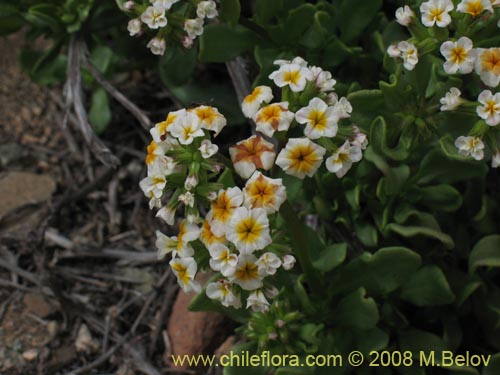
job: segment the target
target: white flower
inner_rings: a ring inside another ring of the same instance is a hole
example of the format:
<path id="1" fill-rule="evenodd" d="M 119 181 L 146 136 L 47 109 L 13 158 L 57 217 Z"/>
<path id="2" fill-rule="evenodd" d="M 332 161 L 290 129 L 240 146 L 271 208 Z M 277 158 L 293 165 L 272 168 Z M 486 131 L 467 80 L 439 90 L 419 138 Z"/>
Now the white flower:
<path id="1" fill-rule="evenodd" d="M 201 155 L 204 159 L 207 159 L 211 157 L 217 153 L 219 148 L 209 140 L 203 140 L 201 143 L 200 147 L 197 149 L 200 151 Z"/>
<path id="2" fill-rule="evenodd" d="M 196 19 L 189 19 L 185 20 L 184 27 L 185 32 L 186 32 L 191 39 L 194 39 L 198 36 L 203 34 L 203 26 L 204 22 L 203 19 L 199 18 L 194 18 Z"/>
<path id="3" fill-rule="evenodd" d="M 279 267 L 281 267 L 282 263 L 278 256 L 275 254 L 270 252 L 266 252 L 260 256 L 256 263 L 258 267 L 259 274 L 262 276 L 274 275 Z"/>
<path id="4" fill-rule="evenodd" d="M 294 267 L 296 260 L 292 255 L 288 254 L 283 257 L 282 264 L 283 269 L 288 270 L 292 269 Z"/>
<path id="5" fill-rule="evenodd" d="M 299 65 L 303 67 L 307 67 L 308 65 L 307 61 L 305 60 L 301 57 L 298 56 L 291 60 L 292 61 L 280 59 L 273 62 L 274 65 L 282 66 L 284 65 L 295 64 Z"/>
<path id="6" fill-rule="evenodd" d="M 283 102 L 277 103 L 270 104 L 260 109 L 254 116 L 254 120 L 256 124 L 256 130 L 270 137 L 272 137 L 275 131 L 285 131 L 289 129 L 290 125 L 294 118 L 294 113 L 288 110 L 288 102 Z"/>
<path id="7" fill-rule="evenodd" d="M 263 293 L 264 291 L 265 296 L 270 299 L 273 299 L 278 296 L 279 292 L 279 291 L 276 287 L 271 285 L 272 286 L 265 287 Z"/>
<path id="8" fill-rule="evenodd" d="M 178 143 L 175 139 L 170 137 L 169 130 L 173 124 L 179 117 L 184 115 L 186 111 L 185 109 L 181 109 L 181 110 L 169 112 L 165 120 L 156 124 L 151 130 L 150 128 L 150 133 L 153 139 L 157 143 L 164 141 L 168 143 L 173 147 L 178 145 Z"/>
<path id="9" fill-rule="evenodd" d="M 470 14 L 472 17 L 476 17 L 480 15 L 484 11 L 488 11 L 493 13 L 493 8 L 490 0 L 462 0 L 457 7 L 457 11 Z"/>
<path id="10" fill-rule="evenodd" d="M 210 223 L 211 231 L 216 237 L 222 237 L 226 232 L 226 227 L 236 208 L 241 206 L 244 199 L 243 192 L 237 187 L 233 187 L 226 190 L 220 190 L 216 199 L 211 203 L 211 208 L 206 217 L 206 220 Z"/>
<path id="11" fill-rule="evenodd" d="M 133 9 L 135 5 L 133 1 L 127 1 L 123 4 L 123 8 L 128 11 L 132 10 Z"/>
<path id="12" fill-rule="evenodd" d="M 500 151 L 497 151 L 492 157 L 492 159 L 491 164 L 492 168 L 498 168 L 500 165 Z"/>
<path id="13" fill-rule="evenodd" d="M 369 142 L 366 134 L 362 133 L 358 126 L 354 125 L 353 126 L 353 132 L 354 138 L 351 142 L 352 146 L 356 146 L 364 150 L 367 148 Z"/>
<path id="14" fill-rule="evenodd" d="M 454 74 L 458 72 L 465 74 L 471 73 L 474 68 L 475 58 L 475 54 L 473 51 L 473 45 L 472 40 L 466 37 L 460 37 L 457 42 L 447 41 L 442 44 L 440 48 L 440 52 L 447 60 L 444 64 L 444 69 L 447 74 Z"/>
<path id="15" fill-rule="evenodd" d="M 159 260 L 164 258 L 168 254 L 172 252 L 176 252 L 177 248 L 177 237 L 169 237 L 157 230 L 156 233 L 156 240 L 155 245 L 157 249 L 157 256 Z"/>
<path id="16" fill-rule="evenodd" d="M 306 67 L 302 66 L 298 64 L 285 64 L 280 66 L 279 70 L 274 72 L 269 75 L 269 78 L 273 80 L 275 84 L 279 87 L 283 87 L 288 85 L 293 92 L 301 92 L 306 87 L 307 81 L 311 81 L 313 78 L 311 71 Z"/>
<path id="17" fill-rule="evenodd" d="M 164 206 L 156 213 L 156 217 L 160 217 L 163 220 L 169 225 L 174 225 L 175 220 L 175 216 L 176 210 L 170 207 L 166 206 Z"/>
<path id="18" fill-rule="evenodd" d="M 462 101 L 461 97 L 461 93 L 459 89 L 455 87 L 452 87 L 449 92 L 446 93 L 444 97 L 439 100 L 442 105 L 440 108 L 441 111 L 452 111 L 456 109 L 460 105 Z"/>
<path id="19" fill-rule="evenodd" d="M 460 136 L 455 140 L 455 145 L 458 149 L 458 153 L 463 156 L 472 157 L 476 160 L 482 160 L 484 157 L 484 150 L 485 146 L 483 142 L 480 138 L 476 137 L 468 136 Z"/>
<path id="20" fill-rule="evenodd" d="M 387 51 L 388 55 L 392 58 L 397 58 L 401 57 L 401 52 L 399 48 L 395 44 L 391 44 L 388 48 Z"/>
<path id="21" fill-rule="evenodd" d="M 194 113 L 190 112 L 185 112 L 184 114 L 179 116 L 175 121 L 170 128 L 170 132 L 181 144 L 186 145 L 191 144 L 196 137 L 203 137 L 204 135 L 199 118 Z"/>
<path id="22" fill-rule="evenodd" d="M 281 150 L 275 163 L 288 174 L 295 176 L 303 180 L 307 176 L 312 177 L 319 168 L 323 160 L 326 149 L 314 143 L 307 138 L 290 138 L 285 148 Z"/>
<path id="23" fill-rule="evenodd" d="M 156 198 L 152 192 L 149 192 L 149 196 L 150 200 L 148 206 L 149 204 L 149 209 L 151 210 L 154 208 L 161 208 L 162 206 L 162 202 L 161 198 Z"/>
<path id="24" fill-rule="evenodd" d="M 168 142 L 162 142 L 164 141 L 156 142 L 153 139 L 147 147 L 147 155 L 145 161 L 148 167 L 148 174 L 155 173 L 152 171 L 156 170 L 158 173 L 167 175 L 172 173 L 175 168 L 175 161 L 171 158 L 165 156 L 166 152 L 170 150 L 173 146 Z"/>
<path id="25" fill-rule="evenodd" d="M 160 6 L 167 10 L 168 10 L 176 3 L 180 1 L 181 0 L 150 0 L 150 1 L 153 5 L 154 6 Z"/>
<path id="26" fill-rule="evenodd" d="M 401 52 L 401 56 L 403 59 L 403 65 L 406 69 L 410 71 L 414 69 L 418 62 L 418 52 L 416 48 L 413 44 L 409 43 L 406 41 L 402 41 L 398 43 L 397 47 Z"/>
<path id="27" fill-rule="evenodd" d="M 230 156 L 236 171 L 241 177 L 247 179 L 258 169 L 268 170 L 272 168 L 276 155 L 274 151 L 274 145 L 266 141 L 261 136 L 255 135 L 247 139 L 239 142 L 236 145 L 229 148 Z"/>
<path id="28" fill-rule="evenodd" d="M 200 229 L 195 224 L 189 223 L 185 220 L 179 224 L 179 231 L 177 237 L 178 242 L 176 252 L 172 255 L 176 256 L 177 255 L 182 258 L 190 256 L 194 254 L 194 250 L 189 243 L 198 239 L 200 235 Z"/>
<path id="29" fill-rule="evenodd" d="M 191 48 L 194 42 L 194 39 L 186 35 L 181 38 L 181 42 L 184 48 L 189 49 Z"/>
<path id="30" fill-rule="evenodd" d="M 166 44 L 165 39 L 157 37 L 155 37 L 149 41 L 147 45 L 147 49 L 148 47 L 154 55 L 163 55 L 166 49 Z"/>
<path id="31" fill-rule="evenodd" d="M 308 106 L 301 109 L 295 114 L 296 121 L 301 124 L 307 124 L 304 133 L 309 139 L 317 139 L 324 137 L 332 138 L 337 134 L 338 128 L 338 119 L 339 121 L 338 113 L 334 107 L 329 107 L 324 101 L 319 98 L 312 98 L 309 103 Z"/>
<path id="32" fill-rule="evenodd" d="M 133 36 L 139 34 L 141 31 L 141 27 L 142 23 L 141 23 L 140 19 L 136 18 L 137 19 L 132 19 L 128 22 L 127 29 L 129 32 L 130 36 Z"/>
<path id="33" fill-rule="evenodd" d="M 477 107 L 476 110 L 479 117 L 485 120 L 488 125 L 493 126 L 500 124 L 500 92 L 493 95 L 490 90 L 484 90 L 479 94 L 478 101 L 483 105 Z"/>
<path id="34" fill-rule="evenodd" d="M 356 146 L 350 144 L 349 141 L 345 141 L 345 143 L 340 147 L 337 150 L 333 155 L 326 159 L 325 165 L 327 169 L 331 172 L 336 174 L 338 178 L 342 178 L 349 170 L 354 162 L 359 162 L 362 157 L 362 152 L 360 147 Z"/>
<path id="35" fill-rule="evenodd" d="M 252 253 L 253 251 L 262 249 L 272 243 L 267 215 L 265 210 L 261 208 L 249 209 L 245 207 L 240 207 L 235 209 L 233 214 L 228 224 L 226 232 L 226 238 L 234 244 L 241 254 L 245 254 Z"/>
<path id="36" fill-rule="evenodd" d="M 450 18 L 449 12 L 453 10 L 454 6 L 452 0 L 430 0 L 421 4 L 420 9 L 422 16 L 422 22 L 425 26 L 430 27 L 434 26 L 435 24 L 439 27 L 445 27 L 449 25 L 451 21 L 451 16 Z"/>
<path id="37" fill-rule="evenodd" d="M 403 26 L 409 26 L 412 20 L 412 19 L 415 15 L 414 13 L 408 5 L 403 6 L 405 7 L 401 7 L 397 9 L 395 14 L 396 18 L 396 21 Z"/>
<path id="38" fill-rule="evenodd" d="M 211 299 L 220 301 L 221 304 L 226 307 L 233 307 L 237 309 L 241 308 L 241 301 L 239 295 L 235 295 L 232 290 L 232 284 L 223 279 L 220 279 L 215 282 L 209 283 L 206 288 L 206 292 L 207 296 Z"/>
<path id="39" fill-rule="evenodd" d="M 246 309 L 250 308 L 255 312 L 267 312 L 269 309 L 270 304 L 269 303 L 261 290 L 256 290 L 249 295 L 247 299 L 247 304 Z"/>
<path id="40" fill-rule="evenodd" d="M 262 103 L 269 103 L 273 98 L 273 96 L 271 88 L 267 86 L 258 86 L 253 90 L 251 94 L 247 95 L 244 99 L 241 106 L 243 114 L 248 118 L 253 118 L 259 109 Z"/>
<path id="41" fill-rule="evenodd" d="M 227 122 L 226 118 L 221 114 L 219 113 L 218 109 L 210 106 L 200 106 L 191 110 L 191 111 L 197 115 L 200 121 L 201 127 L 204 129 L 215 132 L 216 137 L 225 126 L 226 126 Z"/>
<path id="42" fill-rule="evenodd" d="M 479 48 L 476 49 L 476 57 L 475 69 L 476 73 L 480 75 L 480 77 L 484 84 L 490 87 L 497 87 L 500 83 L 500 48 L 491 48 L 487 49 Z"/>
<path id="43" fill-rule="evenodd" d="M 228 277 L 234 274 L 236 270 L 236 266 L 238 262 L 238 258 L 236 254 L 230 252 L 228 247 L 221 243 L 216 243 L 208 249 L 211 257 L 209 263 L 212 270 L 221 272 L 223 276 Z"/>
<path id="44" fill-rule="evenodd" d="M 347 98 L 343 97 L 341 97 L 339 101 L 337 97 L 334 97 L 330 98 L 330 103 L 327 104 L 333 105 L 334 110 L 335 114 L 339 120 L 344 119 L 350 117 L 350 115 L 352 111 L 352 107 L 350 103 Z"/>
<path id="45" fill-rule="evenodd" d="M 259 275 L 258 268 L 256 264 L 257 259 L 254 255 L 250 254 L 243 254 L 238 257 L 238 262 L 234 274 L 229 277 L 230 281 L 235 283 L 239 285 L 242 289 L 247 290 L 254 290 L 262 287 L 262 276 Z"/>
<path id="46" fill-rule="evenodd" d="M 285 186 L 283 186 L 282 179 L 272 179 L 265 176 L 260 171 L 256 171 L 247 182 L 243 191 L 245 196 L 244 205 L 249 208 L 264 208 L 267 214 L 271 214 L 277 212 L 283 202 L 287 199 Z"/>
<path id="47" fill-rule="evenodd" d="M 198 4 L 197 8 L 196 13 L 199 18 L 208 18 L 210 19 L 216 17 L 218 14 L 216 7 L 216 3 L 212 0 L 207 0 L 209 1 L 202 1 Z"/>
<path id="48" fill-rule="evenodd" d="M 193 194 L 189 191 L 179 195 L 178 200 L 178 201 L 182 203 L 187 207 L 194 207 L 195 202 L 195 198 Z"/>
<path id="49" fill-rule="evenodd" d="M 147 177 L 140 181 L 139 185 L 142 191 L 144 192 L 145 196 L 151 198 L 153 196 L 156 198 L 161 198 L 163 194 L 163 191 L 166 185 L 166 181 L 165 176 L 161 175 L 153 175 Z M 152 193 L 152 196 L 150 194 L 148 193 Z"/>
<path id="50" fill-rule="evenodd" d="M 173 271 L 177 278 L 177 280 L 182 289 L 187 293 L 194 290 L 197 294 L 201 292 L 201 287 L 198 282 L 194 280 L 197 270 L 197 264 L 193 257 L 188 257 L 186 258 L 173 258 L 169 263 Z"/>
<path id="51" fill-rule="evenodd" d="M 324 71 L 321 67 L 311 67 L 310 69 L 317 88 L 322 92 L 327 92 L 333 90 L 336 84 L 336 80 L 332 78 L 332 74 L 328 71 Z"/>
<path id="52" fill-rule="evenodd" d="M 190 174 L 186 179 L 184 184 L 184 188 L 189 191 L 196 187 L 197 186 L 199 182 L 197 176 L 193 174 Z"/>
<path id="53" fill-rule="evenodd" d="M 210 224 L 208 220 L 204 220 L 200 234 L 200 240 L 205 246 L 209 251 L 214 245 L 218 244 L 222 244 L 226 243 L 226 240 L 224 235 L 220 236 L 217 236 L 212 232 Z"/>
<path id="54" fill-rule="evenodd" d="M 167 26 L 167 19 L 165 16 L 165 8 L 161 6 L 149 6 L 141 15 L 141 21 L 147 25 L 151 29 L 156 29 Z"/>

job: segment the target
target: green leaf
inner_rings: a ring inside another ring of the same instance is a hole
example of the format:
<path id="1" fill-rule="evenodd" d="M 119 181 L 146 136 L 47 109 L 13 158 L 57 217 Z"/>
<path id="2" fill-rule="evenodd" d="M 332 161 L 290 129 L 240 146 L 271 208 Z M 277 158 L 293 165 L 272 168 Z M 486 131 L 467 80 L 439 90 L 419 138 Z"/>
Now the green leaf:
<path id="1" fill-rule="evenodd" d="M 165 54 L 159 59 L 159 72 L 161 80 L 167 87 L 178 86 L 185 84 L 192 78 L 197 62 L 197 49 L 194 47 L 190 49 L 181 48 L 180 46 L 172 44 L 167 50 Z"/>
<path id="2" fill-rule="evenodd" d="M 346 42 L 349 42 L 354 40 L 360 36 L 373 19 L 382 6 L 382 0 L 372 0 L 368 1 L 364 0 L 343 0 L 340 5 L 336 19 L 336 21 L 339 26 L 341 33 L 341 39 Z"/>
<path id="3" fill-rule="evenodd" d="M 281 22 L 274 26 L 268 27 L 269 33 L 274 42 L 279 45 L 286 45 L 296 43 L 299 38 L 304 35 L 314 21 L 315 7 L 311 4 L 306 4 L 291 10 L 284 21 Z"/>
<path id="4" fill-rule="evenodd" d="M 353 108 L 351 116 L 352 121 L 359 124 L 371 124 L 380 113 L 381 110 L 384 106 L 384 98 L 381 90 L 361 90 L 349 94 L 347 97 Z"/>
<path id="5" fill-rule="evenodd" d="M 469 180 L 475 178 L 482 178 L 487 174 L 488 168 L 485 163 L 477 163 L 468 159 L 464 160 L 450 159 L 440 150 L 434 150 L 429 153 L 423 158 L 418 171 L 415 177 L 419 184 L 427 184 L 433 181 L 437 181 L 441 183 L 452 183 L 465 180 Z"/>
<path id="6" fill-rule="evenodd" d="M 355 232 L 357 237 L 364 246 L 371 247 L 375 247 L 378 242 L 378 231 L 374 226 L 369 223 L 365 222 L 357 222 L 354 224 Z"/>
<path id="7" fill-rule="evenodd" d="M 441 242 L 446 248 L 451 249 L 455 246 L 452 238 L 448 235 L 432 228 L 417 226 L 405 226 L 394 223 L 391 223 L 386 226 L 386 230 L 392 231 L 404 237 L 408 237 L 423 236 L 433 238 Z"/>
<path id="8" fill-rule="evenodd" d="M 218 179 L 218 183 L 221 183 L 225 189 L 235 186 L 235 183 L 234 178 L 232 172 L 229 168 L 225 168 L 221 175 L 220 175 Z"/>
<path id="9" fill-rule="evenodd" d="M 420 352 L 425 352 L 427 356 L 430 352 L 435 351 L 436 364 L 441 358 L 440 353 L 448 349 L 446 345 L 441 338 L 434 334 L 433 333 L 412 328 L 411 328 L 404 331 L 399 334 L 399 346 L 401 351 L 411 351 L 415 357 L 419 358 Z"/>
<path id="10" fill-rule="evenodd" d="M 92 52 L 90 58 L 91 62 L 101 73 L 105 74 L 107 71 L 110 65 L 114 55 L 113 51 L 109 47 L 102 45 L 98 45 Z"/>
<path id="11" fill-rule="evenodd" d="M 318 270 L 324 272 L 328 272 L 332 270 L 344 262 L 346 255 L 347 249 L 347 245 L 344 243 L 340 243 L 331 245 L 322 250 L 320 254 L 313 263 L 313 266 Z"/>
<path id="12" fill-rule="evenodd" d="M 428 207 L 432 210 L 435 210 L 449 212 L 453 212 L 457 210 L 461 207 L 463 202 L 461 193 L 456 189 L 450 185 L 446 184 L 424 187 L 416 189 L 422 196 L 420 202 Z"/>
<path id="13" fill-rule="evenodd" d="M 27 12 L 25 16 L 26 20 L 33 25 L 37 27 L 50 29 L 52 32 L 57 33 L 63 30 L 60 20 L 56 16 L 60 13 L 59 8 L 54 5 L 50 4 L 38 4 L 30 7 Z"/>
<path id="14" fill-rule="evenodd" d="M 472 273 L 476 271 L 478 267 L 500 267 L 500 235 L 492 235 L 483 238 L 474 246 L 469 257 L 469 271 Z"/>
<path id="15" fill-rule="evenodd" d="M 0 6 L 0 37 L 14 32 L 20 29 L 24 24 L 24 20 L 20 12 L 15 5 L 7 4 L 2 3 Z"/>
<path id="16" fill-rule="evenodd" d="M 288 0 L 275 0 L 271 1 L 267 0 L 256 0 L 255 7 L 255 22 L 262 25 L 266 25 L 270 23 L 272 19 L 278 15 L 282 11 L 283 7 L 283 2 Z"/>
<path id="17" fill-rule="evenodd" d="M 365 288 L 370 294 L 385 295 L 399 288 L 421 265 L 421 259 L 419 255 L 410 249 L 402 247 L 387 247 L 379 250 L 373 254 L 369 253 L 364 253 L 360 256 L 352 261 L 348 264 L 338 268 L 331 278 L 332 292 L 336 294 L 355 290 L 361 287 Z"/>
<path id="18" fill-rule="evenodd" d="M 237 24 L 240 16 L 241 9 L 240 0 L 221 0 L 220 2 L 219 15 L 221 19 L 232 24 Z"/>
<path id="19" fill-rule="evenodd" d="M 360 288 L 355 291 L 340 301 L 337 307 L 334 319 L 334 322 L 340 325 L 364 330 L 367 329 L 371 329 L 375 327 L 379 319 L 379 315 L 377 306 L 373 298 L 366 297 L 366 291 L 364 288 Z"/>
<path id="20" fill-rule="evenodd" d="M 199 57 L 202 62 L 225 62 L 239 56 L 253 47 L 256 41 L 256 38 L 253 32 L 239 25 L 233 26 L 225 24 L 213 24 L 206 25 L 203 34 L 200 38 L 200 46 Z"/>
<path id="21" fill-rule="evenodd" d="M 91 105 L 89 113 L 89 120 L 92 126 L 97 134 L 101 134 L 107 127 L 111 121 L 112 117 L 108 96 L 106 92 L 103 88 L 97 88 L 93 93 L 91 101 Z"/>
<path id="22" fill-rule="evenodd" d="M 434 265 L 430 266 L 426 266 L 419 270 L 402 286 L 401 293 L 401 298 L 417 306 L 437 306 L 450 304 L 455 300 L 455 296 L 451 290 L 445 276 L 439 267 Z"/>
<path id="23" fill-rule="evenodd" d="M 39 64 L 36 72 L 34 69 L 39 61 L 44 56 L 44 52 L 34 51 L 22 50 L 20 54 L 20 64 L 23 70 L 25 70 L 29 75 L 30 79 L 37 83 L 45 85 L 53 84 L 62 82 L 66 79 L 67 58 L 59 54 L 50 64 Z"/>
<path id="24" fill-rule="evenodd" d="M 400 137 L 396 146 L 392 148 L 389 145 L 389 140 L 388 135 L 389 129 L 387 123 L 383 117 L 377 117 L 372 124 L 370 130 L 370 140 L 373 146 L 377 152 L 380 152 L 384 155 L 394 160 L 401 161 L 407 159 L 410 153 L 409 151 L 411 146 L 404 138 Z"/>

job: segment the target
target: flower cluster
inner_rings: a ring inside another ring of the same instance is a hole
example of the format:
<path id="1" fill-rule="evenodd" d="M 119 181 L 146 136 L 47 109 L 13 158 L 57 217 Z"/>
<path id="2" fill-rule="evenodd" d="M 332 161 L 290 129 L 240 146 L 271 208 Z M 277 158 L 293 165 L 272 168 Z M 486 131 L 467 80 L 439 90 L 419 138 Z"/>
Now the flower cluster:
<path id="1" fill-rule="evenodd" d="M 500 7 L 500 0 L 462 0 L 456 7 L 451 0 L 430 0 L 422 3 L 419 8 L 422 23 L 418 23 L 416 13 L 407 5 L 396 10 L 396 21 L 409 29 L 413 37 L 407 41 L 403 41 L 389 47 L 387 52 L 390 57 L 401 58 L 406 69 L 412 71 L 418 62 L 418 52 L 419 46 L 428 53 L 438 48 L 440 57 L 444 60 L 442 67 L 444 72 L 449 75 L 464 75 L 475 73 L 484 85 L 494 89 L 500 84 L 500 47 L 480 48 L 474 46 L 475 32 L 481 29 L 485 22 L 494 22 L 495 8 Z M 440 100 L 442 112 L 460 110 L 465 112 L 474 110 L 478 117 L 478 121 L 467 136 L 459 136 L 454 143 L 460 155 L 480 160 L 485 157 L 485 151 L 491 150 L 492 167 L 498 167 L 500 159 L 500 133 L 497 128 L 500 123 L 500 94 L 487 89 L 480 92 L 475 103 L 464 99 L 460 90 L 453 86 Z M 447 39 L 450 32 L 454 32 L 454 39 Z M 478 40 L 476 44 L 484 46 L 484 41 Z M 447 29 L 445 33 L 440 33 L 439 29 Z"/>
<path id="2" fill-rule="evenodd" d="M 186 48 L 191 47 L 195 39 L 203 33 L 205 20 L 213 19 L 218 16 L 217 5 L 214 0 L 196 0 L 192 1 L 174 0 L 138 0 L 134 1 L 127 1 L 123 4 L 123 8 L 132 18 L 129 22 L 127 28 L 131 36 L 141 35 L 147 30 L 157 30 L 156 36 L 149 41 L 147 46 L 154 55 L 163 55 L 165 51 L 167 37 L 172 37 L 179 42 Z"/>
<path id="3" fill-rule="evenodd" d="M 158 231 L 156 243 L 159 259 L 171 253 L 170 265 L 184 291 L 201 292 L 201 286 L 195 278 L 198 269 L 208 267 L 219 275 L 217 281 L 206 284 L 207 297 L 217 300 L 226 307 L 240 308 L 242 296 L 246 298 L 246 307 L 258 311 L 266 311 L 270 304 L 267 298 L 271 298 L 278 292 L 266 278 L 275 274 L 280 269 L 288 270 L 293 267 L 295 260 L 288 249 L 273 244 L 270 221 L 286 199 L 286 191 L 281 179 L 274 179 L 266 176 L 256 169 L 264 169 L 259 162 L 242 189 L 236 186 L 224 188 L 222 184 L 214 181 L 219 177 L 223 168 L 224 157 L 218 153 L 218 146 L 212 143 L 211 136 L 216 137 L 228 122 L 214 107 L 200 106 L 192 109 L 170 112 L 165 120 L 150 130 L 153 139 L 148 147 L 146 160 L 148 175 L 140 183 L 141 188 L 150 201 L 150 209 L 158 208 L 157 216 L 173 227 L 176 223 L 176 212 L 183 208 L 185 217 L 178 223 L 177 236 L 168 236 Z"/>
<path id="4" fill-rule="evenodd" d="M 299 57 L 291 61 L 275 61 L 280 68 L 269 76 L 281 89 L 281 102 L 271 103 L 274 96 L 271 87 L 258 86 L 243 101 L 242 110 L 246 117 L 253 119 L 256 125 L 256 134 L 229 147 L 230 160 L 221 153 L 211 139 L 219 134 L 227 122 L 215 107 L 204 106 L 170 112 L 165 120 L 150 130 L 153 139 L 148 147 L 146 160 L 148 175 L 140 183 L 141 188 L 150 201 L 150 209 L 159 208 L 157 215 L 169 225 L 178 227 L 177 236 L 168 236 L 158 231 L 156 243 L 159 259 L 171 253 L 170 265 L 184 291 L 201 292 L 201 285 L 195 278 L 199 269 L 208 269 L 216 273 L 216 280 L 208 283 L 205 288 L 206 295 L 226 307 L 241 308 L 243 299 L 253 311 L 266 312 L 278 291 L 272 282 L 277 275 L 293 268 L 295 260 L 280 231 L 273 230 L 280 208 L 287 199 L 287 192 L 275 164 L 286 173 L 302 179 L 315 175 L 327 154 L 326 168 L 340 178 L 362 157 L 362 150 L 367 147 L 367 139 L 357 126 L 341 123 L 351 115 L 352 107 L 345 97 L 339 98 L 333 91 L 336 82 L 329 73 L 317 67 L 312 67 Z M 243 179 L 239 185 L 227 178 L 233 171 Z M 183 219 L 176 223 L 176 212 L 183 209 Z"/>
<path id="5" fill-rule="evenodd" d="M 231 150 L 231 157 L 237 172 L 246 179 L 256 168 L 271 169 L 274 161 L 287 174 L 300 178 L 311 177 L 317 172 L 326 156 L 326 168 L 340 178 L 344 176 L 354 163 L 362 159 L 362 151 L 367 145 L 367 138 L 356 126 L 341 124 L 342 120 L 349 118 L 353 108 L 345 97 L 339 98 L 334 91 L 336 82 L 331 73 L 314 66 L 310 66 L 303 58 L 297 57 L 291 61 L 278 60 L 274 63 L 279 67 L 269 77 L 281 91 L 281 101 L 272 103 L 274 96 L 271 88 L 267 86 L 258 86 L 243 100 L 242 107 L 244 115 L 255 122 L 257 131 L 269 138 L 273 137 L 284 146 L 276 156 L 274 145 L 258 135 L 238 143 Z"/>

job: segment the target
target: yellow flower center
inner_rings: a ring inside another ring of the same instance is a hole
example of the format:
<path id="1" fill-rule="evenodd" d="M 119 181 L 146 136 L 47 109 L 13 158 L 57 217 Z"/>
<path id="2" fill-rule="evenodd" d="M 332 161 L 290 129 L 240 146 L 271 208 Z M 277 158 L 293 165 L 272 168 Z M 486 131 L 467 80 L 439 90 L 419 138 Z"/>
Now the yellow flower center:
<path id="1" fill-rule="evenodd" d="M 262 141 L 262 139 L 259 135 L 253 138 L 240 143 L 234 146 L 237 151 L 234 158 L 233 163 L 236 163 L 242 161 L 248 161 L 254 164 L 258 168 L 264 168 L 261 158 L 264 152 L 273 152 L 273 148 L 265 145 Z"/>
<path id="2" fill-rule="evenodd" d="M 481 0 L 476 0 L 474 1 L 469 1 L 466 5 L 466 12 L 474 17 L 476 17 L 485 10 Z"/>
<path id="3" fill-rule="evenodd" d="M 274 204 L 275 200 L 275 194 L 279 186 L 270 184 L 265 180 L 263 176 L 259 176 L 259 178 L 252 183 L 247 187 L 246 192 L 250 198 L 252 203 L 252 208 L 262 207 L 266 207 Z"/>
<path id="4" fill-rule="evenodd" d="M 232 207 L 231 202 L 228 198 L 226 192 L 223 192 L 212 205 L 213 218 L 216 220 L 225 223 L 230 217 L 234 209 Z"/>
<path id="5" fill-rule="evenodd" d="M 184 265 L 180 263 L 174 263 L 173 265 L 172 263 L 172 268 L 176 273 L 178 278 L 181 282 L 182 284 L 186 284 L 188 283 L 190 279 L 189 275 L 187 271 L 187 267 Z"/>
<path id="6" fill-rule="evenodd" d="M 257 98 L 261 95 L 262 91 L 263 90 L 259 87 L 258 87 L 254 89 L 253 92 L 244 98 L 244 102 L 247 103 L 251 103 L 257 100 Z"/>
<path id="7" fill-rule="evenodd" d="M 435 8 L 431 10 L 429 14 L 431 19 L 437 22 L 441 22 L 444 11 L 444 9 L 440 8 Z"/>
<path id="8" fill-rule="evenodd" d="M 466 51 L 463 47 L 459 46 L 454 47 L 450 50 L 451 54 L 450 61 L 455 64 L 462 64 L 466 59 L 468 55 Z"/>
<path id="9" fill-rule="evenodd" d="M 209 125 L 218 117 L 216 112 L 213 108 L 209 107 L 205 107 L 207 108 L 197 108 L 195 111 L 196 114 L 202 123 L 204 121 Z"/>
<path id="10" fill-rule="evenodd" d="M 151 141 L 151 142 L 147 147 L 147 155 L 145 161 L 147 165 L 153 164 L 157 157 L 158 156 L 154 154 L 157 148 L 157 144 L 153 141 Z"/>
<path id="11" fill-rule="evenodd" d="M 500 104 L 493 100 L 489 100 L 491 101 L 487 101 L 485 105 L 485 111 L 489 113 L 490 116 L 492 116 L 496 114 L 496 113 L 500 111 Z"/>
<path id="12" fill-rule="evenodd" d="M 287 110 L 279 105 L 273 104 L 274 105 L 269 105 L 263 108 L 259 113 L 256 119 L 256 123 L 269 123 L 277 131 L 281 117 L 281 114 Z"/>
<path id="13" fill-rule="evenodd" d="M 292 162 L 290 168 L 295 170 L 306 174 L 312 170 L 317 162 L 320 158 L 319 157 L 312 146 L 308 145 L 300 145 L 289 151 L 289 158 Z"/>
<path id="14" fill-rule="evenodd" d="M 324 111 L 312 110 L 307 117 L 312 127 L 315 128 L 320 131 L 325 129 L 327 124 L 327 119 Z"/>
<path id="15" fill-rule="evenodd" d="M 283 75 L 283 78 L 284 82 L 291 84 L 297 85 L 301 77 L 300 72 L 299 70 L 296 70 L 292 71 L 285 71 Z"/>
<path id="16" fill-rule="evenodd" d="M 483 70 L 491 72 L 496 75 L 500 75 L 500 48 L 493 48 L 483 52 L 481 56 L 481 64 Z"/>
<path id="17" fill-rule="evenodd" d="M 211 245 L 215 243 L 222 243 L 224 239 L 223 237 L 219 237 L 215 236 L 211 230 L 210 224 L 206 219 L 203 224 L 202 229 L 200 235 L 200 237 L 206 244 Z"/>
<path id="18" fill-rule="evenodd" d="M 239 241 L 247 243 L 253 243 L 259 239 L 263 230 L 262 224 L 258 222 L 252 217 L 247 217 L 239 222 L 235 229 L 235 231 L 238 236 Z"/>
<path id="19" fill-rule="evenodd" d="M 235 277 L 239 280 L 245 281 L 252 280 L 258 278 L 258 266 L 252 263 L 246 263 L 236 269 L 235 273 Z"/>

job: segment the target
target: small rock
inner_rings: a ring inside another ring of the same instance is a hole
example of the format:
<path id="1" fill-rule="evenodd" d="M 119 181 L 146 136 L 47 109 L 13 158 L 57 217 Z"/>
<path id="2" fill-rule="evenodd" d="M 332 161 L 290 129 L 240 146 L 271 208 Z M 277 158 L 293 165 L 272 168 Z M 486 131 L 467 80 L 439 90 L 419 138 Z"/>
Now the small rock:
<path id="1" fill-rule="evenodd" d="M 99 348 L 99 342 L 93 338 L 88 328 L 85 324 L 82 324 L 79 329 L 76 341 L 75 342 L 75 347 L 78 352 L 84 352 L 88 354 L 96 352 Z"/>
<path id="2" fill-rule="evenodd" d="M 194 294 L 187 295 L 181 290 L 178 294 L 173 306 L 167 327 L 167 331 L 171 341 L 173 355 L 189 355 L 206 354 L 211 352 L 220 345 L 226 336 L 224 334 L 227 329 L 228 323 L 227 319 L 223 315 L 212 312 L 194 312 L 188 311 L 188 306 Z M 172 365 L 171 359 L 166 356 L 165 361 Z"/>
<path id="3" fill-rule="evenodd" d="M 26 293 L 23 298 L 23 302 L 28 310 L 41 318 L 45 318 L 47 317 L 56 311 L 55 307 L 50 304 L 43 296 L 37 294 L 31 293 Z"/>
<path id="4" fill-rule="evenodd" d="M 29 362 L 31 362 L 35 361 L 38 357 L 39 353 L 37 349 L 29 349 L 31 350 L 24 351 L 22 354 L 23 359 Z"/>
<path id="5" fill-rule="evenodd" d="M 4 217 L 8 213 L 23 206 L 30 204 L 35 204 L 43 202 L 49 199 L 56 188 L 56 184 L 50 176 L 23 172 L 10 172 L 0 177 L 0 195 L 2 198 L 0 206 L 0 218 Z"/>

